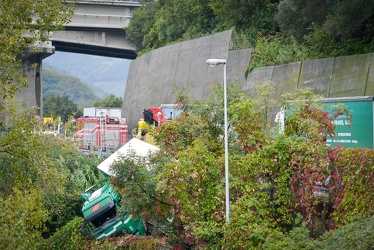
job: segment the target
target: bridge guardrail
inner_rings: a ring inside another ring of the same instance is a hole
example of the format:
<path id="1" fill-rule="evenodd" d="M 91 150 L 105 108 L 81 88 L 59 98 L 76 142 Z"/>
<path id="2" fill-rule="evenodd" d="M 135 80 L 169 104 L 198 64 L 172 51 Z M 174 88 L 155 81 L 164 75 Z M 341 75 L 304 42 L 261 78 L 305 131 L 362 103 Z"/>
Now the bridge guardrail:
<path id="1" fill-rule="evenodd" d="M 140 3 L 140 1 L 138 0 L 80 0 L 77 2 L 101 2 L 105 3 L 114 2 L 127 2 Z M 73 2 L 72 0 L 71 2 Z M 69 0 L 68 1 L 69 3 Z"/>

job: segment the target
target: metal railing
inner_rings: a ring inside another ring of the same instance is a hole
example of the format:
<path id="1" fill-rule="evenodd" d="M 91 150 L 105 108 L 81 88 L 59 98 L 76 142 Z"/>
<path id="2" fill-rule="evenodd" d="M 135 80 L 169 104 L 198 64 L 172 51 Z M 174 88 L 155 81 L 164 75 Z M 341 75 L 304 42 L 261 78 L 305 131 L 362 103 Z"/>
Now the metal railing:
<path id="1" fill-rule="evenodd" d="M 140 3 L 140 1 L 138 0 L 80 0 L 77 2 L 108 2 L 106 3 L 113 2 L 127 2 Z"/>

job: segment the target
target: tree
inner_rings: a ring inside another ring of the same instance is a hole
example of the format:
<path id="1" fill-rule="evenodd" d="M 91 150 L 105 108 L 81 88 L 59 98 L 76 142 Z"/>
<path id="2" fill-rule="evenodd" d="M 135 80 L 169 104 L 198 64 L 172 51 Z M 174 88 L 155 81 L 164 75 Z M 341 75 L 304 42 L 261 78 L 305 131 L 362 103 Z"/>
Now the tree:
<path id="1" fill-rule="evenodd" d="M 8 100 L 7 107 L 9 112 L 14 115 L 9 123 L 3 124 L 0 136 L 0 212 L 0 226 L 7 230 L 7 234 L 0 236 L 3 248 L 24 249 L 28 246 L 35 246 L 43 241 L 42 236 L 52 235 L 56 230 L 81 213 L 82 201 L 79 194 L 95 183 L 100 178 L 96 167 L 100 160 L 96 158 L 91 159 L 83 157 L 71 141 L 65 141 L 56 136 L 40 134 L 41 123 L 35 119 L 34 110 L 21 109 L 15 105 L 11 105 Z"/>
<path id="2" fill-rule="evenodd" d="M 243 0 L 239 1 L 226 0 L 222 1 L 211 1 L 210 4 L 215 14 L 221 19 L 223 24 L 226 28 L 230 28 L 234 27 L 239 30 L 255 30 L 259 32 L 269 33 L 275 31 L 276 27 L 272 20 L 276 12 L 276 8 L 279 1 L 277 0 L 274 1 L 270 0 L 263 1 L 253 0 Z"/>
<path id="3" fill-rule="evenodd" d="M 222 87 L 214 88 L 210 97 L 202 101 L 189 101 L 181 94 L 177 100 L 184 108 L 184 112 L 176 119 L 163 124 L 153 131 L 156 142 L 161 148 L 160 155 L 145 161 L 138 161 L 130 157 L 114 166 L 117 175 L 112 181 L 124 197 L 123 204 L 132 213 L 163 226 L 167 225 L 165 232 L 172 245 L 184 248 L 210 248 L 261 249 L 271 245 L 286 245 L 285 238 L 292 237 L 318 237 L 328 230 L 332 230 L 338 225 L 343 225 L 353 220 L 356 211 L 360 211 L 360 216 L 371 217 L 374 212 L 372 208 L 373 196 L 368 190 L 374 189 L 372 182 L 373 150 L 333 148 L 325 147 L 326 137 L 334 134 L 334 126 L 331 121 L 335 117 L 342 114 L 348 115 L 342 107 L 331 115 L 321 109 L 310 90 L 300 90 L 294 95 L 285 95 L 285 98 L 294 100 L 286 118 L 286 127 L 283 134 L 271 129 L 267 120 L 268 106 L 263 109 L 257 107 L 255 101 L 246 98 L 235 90 L 235 86 L 231 86 L 228 91 L 230 195 L 230 224 L 226 223 L 224 216 L 225 207 L 223 131 L 223 108 Z M 269 84 L 265 83 L 259 90 L 263 100 L 269 93 Z M 314 243 L 306 241 L 297 245 L 308 247 Z M 172 216 L 172 223 L 165 223 L 165 219 Z"/>
<path id="4" fill-rule="evenodd" d="M 94 107 L 122 107 L 123 101 L 121 97 L 117 97 L 113 94 L 112 94 L 107 97 L 103 99 L 94 101 L 93 104 Z"/>
<path id="5" fill-rule="evenodd" d="M 19 88 L 27 84 L 27 80 L 22 76 L 22 72 L 19 70 L 22 65 L 22 59 L 26 48 L 32 48 L 36 53 L 41 44 L 49 39 L 50 31 L 58 29 L 62 29 L 64 24 L 68 22 L 71 16 L 73 10 L 70 5 L 63 1 L 58 0 L 46 1 L 34 1 L 21 0 L 17 1 L 1 1 L 0 6 L 1 11 L 0 14 L 0 59 L 0 68 L 2 69 L 0 73 L 0 100 L 13 96 Z"/>
<path id="6" fill-rule="evenodd" d="M 301 41 L 305 35 L 310 32 L 313 24 L 321 27 L 326 20 L 327 15 L 329 12 L 332 5 L 338 1 L 319 0 L 317 1 L 293 0 L 285 0 L 279 2 L 278 8 L 278 12 L 276 18 L 279 24 L 282 31 L 297 39 L 297 41 Z"/>
<path id="7" fill-rule="evenodd" d="M 138 51 L 158 48 L 167 44 L 175 42 L 199 37 L 211 33 L 217 26 L 219 20 L 213 12 L 207 0 L 202 1 L 192 0 L 185 1 L 177 0 L 165 0 L 161 1 L 153 1 L 138 9 L 135 13 L 129 26 L 126 30 L 127 35 L 129 40 L 133 42 L 136 46 Z"/>
<path id="8" fill-rule="evenodd" d="M 48 207 L 59 208 L 58 204 L 53 204 L 49 203 L 52 195 L 60 194 L 63 189 L 63 184 L 66 177 L 64 170 L 60 168 L 61 158 L 57 157 L 53 159 L 50 156 L 50 150 L 56 148 L 57 146 L 61 147 L 64 143 L 54 137 L 36 133 L 39 129 L 41 125 L 35 118 L 33 110 L 17 112 L 13 110 L 11 114 L 16 114 L 8 126 L 8 131 L 0 136 L 0 166 L 1 178 L 0 195 L 1 199 L 0 210 L 3 211 L 0 216 L 0 223 L 3 228 L 7 228 L 8 233 L 5 237 L 1 237 L 0 241 L 4 243 L 3 247 L 8 248 L 22 249 L 28 246 L 32 245 L 41 240 L 41 234 L 48 219 L 50 218 L 51 212 Z M 13 225 L 9 228 L 5 225 Z"/>
<path id="9" fill-rule="evenodd" d="M 44 107 L 44 112 L 45 116 L 50 117 L 56 118 L 61 117 L 61 121 L 65 123 L 69 120 L 70 116 L 76 116 L 79 112 L 77 104 L 73 101 L 66 95 L 61 96 L 59 95 L 50 95 L 43 101 Z"/>
<path id="10" fill-rule="evenodd" d="M 354 47 L 358 47 L 357 42 L 359 41 L 363 44 L 370 46 L 373 36 L 373 25 L 371 25 L 374 21 L 374 8 L 369 0 L 344 1 L 328 0 L 311 1 L 299 0 L 284 0 L 279 3 L 276 18 L 279 24 L 281 31 L 293 37 L 299 42 L 304 41 L 305 37 L 311 33 L 315 32 L 314 36 L 319 33 L 324 35 L 323 31 L 327 33 L 329 37 L 325 37 L 326 41 L 333 39 L 338 45 L 333 48 L 339 48 L 347 53 L 357 53 L 358 48 L 354 51 Z M 315 37 L 318 39 L 324 38 L 322 37 Z M 347 46 L 350 50 L 343 48 Z"/>
<path id="11" fill-rule="evenodd" d="M 145 37 L 150 31 L 155 22 L 155 15 L 159 8 L 159 1 L 154 1 L 156 2 L 147 3 L 136 11 L 133 16 L 129 26 L 125 30 L 127 39 L 133 43 L 136 47 L 137 51 L 140 51 L 148 47 L 144 40 Z"/>

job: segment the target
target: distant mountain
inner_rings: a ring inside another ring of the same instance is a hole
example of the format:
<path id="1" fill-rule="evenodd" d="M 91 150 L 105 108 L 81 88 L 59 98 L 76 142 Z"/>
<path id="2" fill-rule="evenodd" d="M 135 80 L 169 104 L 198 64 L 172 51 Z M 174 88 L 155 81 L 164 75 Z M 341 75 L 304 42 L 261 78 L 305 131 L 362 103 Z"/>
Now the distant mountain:
<path id="1" fill-rule="evenodd" d="M 101 99 L 106 97 L 111 94 L 113 94 L 118 97 L 124 97 L 124 94 L 127 80 L 128 72 L 131 60 L 106 57 L 63 52 L 56 51 L 56 53 L 43 60 L 43 75 L 44 73 L 44 69 L 53 69 L 61 73 L 74 76 L 82 80 L 93 92 L 97 96 Z"/>
<path id="2" fill-rule="evenodd" d="M 99 99 L 88 86 L 88 85 L 84 83 L 78 78 L 74 76 L 69 75 L 60 73 L 54 70 L 48 69 L 43 69 L 42 86 L 42 91 L 43 99 L 51 95 L 66 95 L 77 104 L 79 108 L 92 107 L 92 103 L 96 100 Z"/>

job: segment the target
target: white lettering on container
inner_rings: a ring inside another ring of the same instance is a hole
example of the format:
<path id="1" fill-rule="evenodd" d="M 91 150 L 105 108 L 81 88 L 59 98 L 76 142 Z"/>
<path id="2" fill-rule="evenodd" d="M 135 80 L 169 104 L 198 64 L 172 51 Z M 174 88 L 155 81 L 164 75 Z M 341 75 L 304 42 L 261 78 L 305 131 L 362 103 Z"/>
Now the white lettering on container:
<path id="1" fill-rule="evenodd" d="M 338 136 L 351 136 L 351 133 L 338 133 Z"/>

